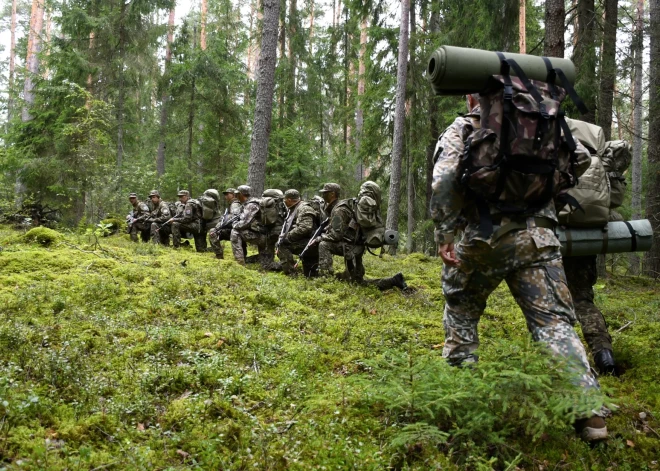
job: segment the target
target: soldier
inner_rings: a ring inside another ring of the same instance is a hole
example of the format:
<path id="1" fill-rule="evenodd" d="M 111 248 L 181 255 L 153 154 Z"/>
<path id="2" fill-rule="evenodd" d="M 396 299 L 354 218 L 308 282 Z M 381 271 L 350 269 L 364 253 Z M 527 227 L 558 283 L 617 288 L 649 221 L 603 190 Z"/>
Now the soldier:
<path id="1" fill-rule="evenodd" d="M 223 192 L 227 206 L 223 215 L 219 222 L 209 231 L 209 239 L 212 247 L 217 259 L 224 259 L 224 249 L 222 243 L 225 240 L 230 241 L 231 232 L 234 222 L 239 218 L 242 211 L 242 206 L 236 195 L 237 190 L 233 188 L 229 188 Z M 246 251 L 246 246 L 244 246 L 244 254 Z"/>
<path id="2" fill-rule="evenodd" d="M 167 246 L 169 243 L 170 228 L 166 222 L 172 217 L 167 203 L 161 199 L 159 192 L 156 190 L 152 190 L 149 195 L 149 197 L 154 207 L 154 208 L 146 222 L 150 223 L 150 230 L 151 238 L 153 243 L 160 243 Z"/>
<path id="3" fill-rule="evenodd" d="M 133 208 L 132 213 L 129 217 L 128 231 L 133 242 L 138 242 L 138 232 L 143 242 L 147 242 L 149 240 L 150 232 L 150 226 L 145 222 L 150 216 L 150 211 L 147 204 L 138 200 L 138 195 L 135 193 L 130 193 L 129 200 Z"/>
<path id="4" fill-rule="evenodd" d="M 177 214 L 168 221 L 171 225 L 172 239 L 174 248 L 179 248 L 181 244 L 181 233 L 191 233 L 194 239 L 197 252 L 204 252 L 206 248 L 205 243 L 201 242 L 204 235 L 202 230 L 201 209 L 196 201 L 190 198 L 188 190 L 180 190 L 178 193 L 179 202 Z"/>
<path id="5" fill-rule="evenodd" d="M 266 251 L 267 239 L 260 221 L 260 207 L 258 199 L 251 197 L 251 188 L 246 185 L 242 185 L 237 188 L 238 192 L 238 199 L 242 206 L 242 211 L 239 220 L 234 223 L 230 237 L 233 255 L 237 263 L 245 266 L 246 252 L 244 248 L 246 244 L 256 245 L 258 247 L 260 256 Z"/>
<path id="6" fill-rule="evenodd" d="M 321 222 L 319 215 L 312 205 L 301 200 L 300 193 L 293 188 L 284 192 L 284 203 L 288 210 L 277 245 L 276 252 L 282 264 L 282 270 L 288 275 L 293 274 L 294 261 L 293 254 L 298 255 L 306 246 Z M 318 246 L 313 246 L 305 255 L 302 261 L 304 275 L 308 277 L 314 276 L 318 269 Z"/>
<path id="7" fill-rule="evenodd" d="M 561 260 L 560 244 L 553 231 L 557 219 L 553 201 L 549 202 L 530 217 L 520 220 L 511 219 L 492 206 L 489 209 L 495 225 L 495 231 L 487 237 L 480 229 L 479 211 L 473 199 L 466 198 L 465 188 L 460 182 L 460 161 L 465 149 L 465 143 L 479 125 L 479 106 L 477 94 L 468 97 L 468 115 L 457 118 L 442 135 L 437 145 L 432 187 L 431 214 L 435 224 L 435 235 L 439 255 L 444 263 L 442 280 L 445 299 L 444 325 L 446 335 L 443 355 L 451 365 L 459 365 L 478 361 L 478 323 L 490 294 L 504 278 L 525 316 L 528 327 L 534 340 L 546 343 L 554 354 L 566 358 L 579 379 L 579 384 L 583 389 L 600 388 L 590 369 L 585 350 L 573 327 L 576 320 Z M 575 430 L 587 443 L 608 437 L 604 418 L 595 415 L 575 421 Z M 463 240 L 454 245 L 455 233 L 464 228 Z M 588 152 L 581 145 L 576 152 Z"/>
<path id="8" fill-rule="evenodd" d="M 381 291 L 397 287 L 403 290 L 407 288 L 403 275 L 399 273 L 390 278 L 364 280 L 365 271 L 363 263 L 363 256 L 365 247 L 359 233 L 359 227 L 354 216 L 351 200 L 339 200 L 341 189 L 337 183 L 326 183 L 320 191 L 326 204 L 326 212 L 329 216 L 329 223 L 326 230 L 313 244 L 319 243 L 319 276 L 331 276 L 333 272 L 333 255 L 343 256 L 346 269 L 344 273 L 338 275 L 339 278 L 362 284 L 376 285 Z"/>

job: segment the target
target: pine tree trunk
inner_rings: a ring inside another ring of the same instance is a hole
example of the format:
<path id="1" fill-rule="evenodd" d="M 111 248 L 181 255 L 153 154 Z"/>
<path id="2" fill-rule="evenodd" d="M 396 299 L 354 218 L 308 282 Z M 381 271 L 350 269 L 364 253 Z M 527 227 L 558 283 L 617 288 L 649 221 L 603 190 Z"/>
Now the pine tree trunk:
<path id="1" fill-rule="evenodd" d="M 251 149 L 248 172 L 248 185 L 252 187 L 253 194 L 259 195 L 264 191 L 266 166 L 268 154 L 268 147 L 271 128 L 273 94 L 274 90 L 274 76 L 275 70 L 280 0 L 263 0 L 264 8 L 264 17 L 258 70 L 257 75 L 257 92 L 251 142 Z"/>
<path id="2" fill-rule="evenodd" d="M 413 252 L 415 248 L 414 244 L 415 216 L 415 193 L 413 153 L 411 149 L 412 144 L 416 141 L 416 133 L 415 122 L 417 107 L 417 95 L 416 76 L 417 72 L 416 59 L 416 18 L 415 3 L 413 0 L 410 5 L 409 20 L 410 24 L 409 39 L 410 58 L 409 59 L 409 70 L 410 76 L 408 80 L 409 97 L 410 107 L 408 119 L 408 136 L 406 149 L 407 159 L 407 183 L 406 187 L 407 191 L 407 229 L 406 250 L 409 254 Z"/>
<path id="3" fill-rule="evenodd" d="M 632 199 L 631 203 L 632 215 L 633 220 L 641 218 L 642 210 L 642 158 L 643 140 L 642 136 L 643 130 L 643 55 L 644 0 L 638 0 L 634 44 L 634 72 L 635 74 L 633 94 L 633 145 L 632 174 Z M 639 274 L 639 256 L 635 253 L 631 253 L 629 257 L 630 263 L 630 271 L 634 274 Z"/>
<path id="4" fill-rule="evenodd" d="M 648 185 L 646 196 L 646 216 L 652 224 L 654 237 L 654 243 L 650 251 L 645 254 L 644 263 L 644 273 L 654 278 L 660 278 L 660 0 L 650 0 L 649 4 L 650 14 L 650 25 L 649 29 L 650 39 L 649 104 L 648 144 L 647 153 L 649 170 Z"/>
<path id="5" fill-rule="evenodd" d="M 24 84 L 24 100 L 25 102 L 22 113 L 22 122 L 30 121 L 32 117 L 29 112 L 29 109 L 34 103 L 35 98 L 33 89 L 34 85 L 33 78 L 37 76 L 39 72 L 39 59 L 38 55 L 41 49 L 41 41 L 40 37 L 43 26 L 44 12 L 44 5 L 43 0 L 33 0 L 31 14 L 26 63 L 27 71 Z"/>
<path id="6" fill-rule="evenodd" d="M 365 63 L 367 36 L 367 21 L 364 17 L 361 22 L 360 31 L 360 45 L 358 59 L 358 70 L 357 97 L 355 127 L 355 135 L 354 139 L 355 153 L 359 159 L 358 172 L 361 181 L 364 176 L 364 168 L 363 161 L 360 154 L 361 143 L 364 123 L 364 118 L 362 106 L 362 98 L 365 92 L 365 77 L 366 67 Z"/>
<path id="7" fill-rule="evenodd" d="M 201 51 L 205 51 L 207 47 L 206 28 L 207 17 L 208 5 L 208 0 L 201 0 L 201 24 L 200 43 Z"/>
<path id="8" fill-rule="evenodd" d="M 433 158 L 437 140 L 439 136 L 438 115 L 438 105 L 436 96 L 431 96 L 429 102 L 428 108 L 429 124 L 429 142 L 426 148 L 425 189 L 425 198 L 424 215 L 428 219 L 432 192 L 433 169 L 434 165 Z M 432 40 L 436 39 L 440 30 L 439 12 L 436 5 L 432 3 L 431 6 L 432 9 L 429 21 L 429 25 Z M 429 246 L 434 247 L 434 238 L 432 229 L 425 232 L 425 251 Z M 436 254 L 435 249 L 431 253 Z"/>
<path id="9" fill-rule="evenodd" d="M 612 116 L 612 107 L 613 103 L 614 87 L 616 76 L 616 42 L 618 18 L 618 0 L 605 0 L 605 8 L 603 38 L 602 55 L 602 63 L 600 71 L 600 85 L 598 115 L 598 124 L 603 130 L 606 140 L 611 140 Z"/>
<path id="10" fill-rule="evenodd" d="M 10 46 L 9 69 L 9 80 L 8 84 L 9 88 L 8 101 L 8 115 L 7 124 L 11 120 L 12 116 L 14 99 L 13 101 L 14 93 L 15 67 L 16 32 L 17 14 L 17 0 L 12 0 L 12 5 L 10 25 Z"/>
<path id="11" fill-rule="evenodd" d="M 294 47 L 295 36 L 297 32 L 297 0 L 289 0 L 289 17 L 288 22 L 289 36 L 287 56 L 288 60 L 289 74 L 288 80 L 287 95 L 286 99 L 287 103 L 287 118 L 289 122 L 293 121 L 295 117 L 296 74 L 297 62 Z"/>
<path id="12" fill-rule="evenodd" d="M 282 62 L 288 66 L 286 59 L 286 0 L 281 0 L 280 9 L 279 49 L 279 57 Z M 285 75 L 284 79 L 278 84 L 278 128 L 282 129 L 284 125 L 285 107 L 285 94 L 287 87 L 286 81 L 289 77 Z M 278 154 L 279 152 L 279 145 L 278 147 Z"/>
<path id="13" fill-rule="evenodd" d="M 544 49 L 544 55 L 552 57 L 564 57 L 565 47 L 564 39 L 565 25 L 565 0 L 546 0 L 545 5 L 545 26 Z"/>
<path id="14" fill-rule="evenodd" d="M 121 4 L 119 34 L 119 77 L 118 90 L 117 113 L 117 144 L 116 163 L 117 169 L 121 169 L 123 162 L 123 148 L 124 126 L 124 113 L 125 91 L 125 75 L 124 70 L 125 54 L 126 32 L 125 28 L 126 14 L 126 9 L 127 5 L 124 0 L 120 0 Z"/>
<path id="15" fill-rule="evenodd" d="M 402 154 L 405 125 L 405 109 L 408 51 L 408 44 L 409 0 L 401 0 L 401 22 L 399 38 L 399 48 L 397 68 L 397 85 L 395 107 L 393 143 L 391 165 L 391 174 L 386 225 L 387 229 L 398 230 L 399 208 L 401 197 L 401 178 Z M 392 245 L 390 251 L 392 255 L 396 254 L 396 247 Z"/>
<path id="16" fill-rule="evenodd" d="M 526 54 L 526 0 L 519 0 L 519 52 L 522 54 Z"/>
<path id="17" fill-rule="evenodd" d="M 596 20 L 594 0 L 578 0 L 577 9 L 578 26 L 576 37 L 576 42 L 573 59 L 576 67 L 577 74 L 575 87 L 578 93 L 584 102 L 588 109 L 587 113 L 580 116 L 581 120 L 591 123 L 595 123 L 595 114 L 597 85 L 596 76 L 596 39 L 595 32 Z"/>
<path id="18" fill-rule="evenodd" d="M 164 175 L 165 171 L 166 132 L 168 116 L 167 108 L 169 97 L 169 72 L 172 54 L 171 46 L 172 46 L 174 30 L 175 10 L 173 7 L 169 13 L 166 52 L 163 91 L 161 99 L 160 134 L 160 139 L 158 148 L 156 161 L 157 173 L 159 177 Z"/>

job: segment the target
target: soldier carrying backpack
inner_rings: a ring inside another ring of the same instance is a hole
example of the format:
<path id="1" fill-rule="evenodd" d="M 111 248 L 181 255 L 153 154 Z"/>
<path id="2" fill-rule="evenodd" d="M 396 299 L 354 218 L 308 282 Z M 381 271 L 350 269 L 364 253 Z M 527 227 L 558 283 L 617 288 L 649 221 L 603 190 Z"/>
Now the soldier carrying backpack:
<path id="1" fill-rule="evenodd" d="M 585 390 L 599 388 L 598 384 L 590 369 L 585 350 L 573 327 L 575 316 L 561 260 L 560 243 L 553 230 L 557 222 L 555 199 L 575 204 L 567 193 L 591 162 L 588 151 L 571 137 L 560 106 L 567 94 L 584 109 L 562 70 L 552 68 L 548 59 L 544 58 L 547 69 L 546 81 L 530 80 L 516 62 L 498 52 L 501 71 L 490 78 L 486 88 L 478 94 L 468 95 L 468 114 L 457 118 L 442 134 L 436 146 L 430 210 L 434 221 L 438 252 L 444 263 L 442 281 L 445 304 L 444 318 L 445 338 L 443 353 L 449 364 L 456 366 L 477 362 L 479 344 L 478 323 L 490 295 L 502 281 L 506 282 L 523 312 L 533 340 L 544 342 L 554 355 L 565 358 L 577 385 Z M 607 427 L 601 415 L 588 412 L 574 424 L 578 435 L 588 443 L 607 438 Z M 455 244 L 454 239 L 459 232 L 463 233 L 461 241 Z"/>

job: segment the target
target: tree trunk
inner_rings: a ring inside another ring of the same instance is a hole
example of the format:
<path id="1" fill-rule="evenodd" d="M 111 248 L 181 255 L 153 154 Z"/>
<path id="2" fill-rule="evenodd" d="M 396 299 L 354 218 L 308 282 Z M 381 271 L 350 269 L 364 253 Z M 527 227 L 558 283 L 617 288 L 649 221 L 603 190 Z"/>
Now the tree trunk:
<path id="1" fill-rule="evenodd" d="M 201 0 L 201 25 L 200 42 L 200 46 L 203 51 L 205 51 L 207 47 L 206 28 L 207 17 L 208 5 L 208 0 Z"/>
<path id="2" fill-rule="evenodd" d="M 565 0 L 546 0 L 545 5 L 545 26 L 544 49 L 544 55 L 552 57 L 564 57 L 564 52 L 565 46 L 564 42 L 565 22 Z"/>
<path id="3" fill-rule="evenodd" d="M 526 54 L 526 0 L 519 0 L 519 52 L 522 54 Z"/>
<path id="4" fill-rule="evenodd" d="M 386 225 L 387 229 L 396 230 L 398 229 L 401 179 L 402 153 L 405 125 L 405 103 L 408 55 L 408 48 L 409 0 L 401 0 L 401 22 L 399 38 L 399 48 L 397 70 L 397 84 L 394 123 L 394 130 L 391 165 L 391 174 Z M 396 254 L 396 246 L 391 246 L 390 254 Z"/>
<path id="5" fill-rule="evenodd" d="M 429 211 L 432 194 L 432 188 L 433 170 L 434 164 L 433 160 L 436 143 L 439 136 L 438 115 L 438 105 L 436 96 L 431 96 L 428 107 L 429 125 L 429 142 L 426 148 L 425 189 L 425 201 L 424 214 L 425 218 L 429 217 Z M 431 13 L 429 21 L 429 26 L 432 40 L 436 40 L 440 29 L 438 5 L 431 3 Z M 430 246 L 434 248 L 434 237 L 432 229 L 425 232 L 425 250 Z"/>
<path id="6" fill-rule="evenodd" d="M 124 0 L 120 0 L 121 3 L 119 34 L 119 77 L 118 90 L 117 113 L 117 146 L 116 163 L 117 169 L 121 169 L 123 162 L 123 145 L 124 123 L 125 81 L 124 65 L 125 59 L 125 45 L 126 41 L 125 18 L 127 5 Z"/>
<path id="7" fill-rule="evenodd" d="M 650 25 L 649 29 L 650 39 L 649 102 L 648 146 L 647 151 L 649 171 L 648 186 L 646 197 L 646 217 L 651 221 L 655 241 L 650 251 L 645 254 L 644 273 L 654 278 L 660 278 L 660 0 L 650 0 L 649 4 L 650 14 Z"/>
<path id="8" fill-rule="evenodd" d="M 365 62 L 367 38 L 367 21 L 364 17 L 361 22 L 360 31 L 360 45 L 358 59 L 358 70 L 357 97 L 355 127 L 355 132 L 354 143 L 356 156 L 359 160 L 358 167 L 358 173 L 360 182 L 364 177 L 364 163 L 360 153 L 361 143 L 364 124 L 364 118 L 362 106 L 362 98 L 365 92 L 365 77 L 366 67 Z"/>
<path id="9" fill-rule="evenodd" d="M 279 50 L 279 57 L 282 63 L 286 64 L 286 0 L 281 0 L 280 9 Z M 284 125 L 285 107 L 285 92 L 287 88 L 287 76 L 285 76 L 278 85 L 278 125 L 279 129 L 282 129 Z"/>
<path id="10" fill-rule="evenodd" d="M 193 179 L 193 137 L 195 113 L 196 82 L 196 75 L 193 73 L 191 81 L 190 102 L 187 127 L 188 126 L 187 158 L 188 175 L 187 188 L 190 193 L 193 194 L 193 187 L 192 183 Z M 193 54 L 195 53 L 197 44 L 196 41 L 196 26 L 193 29 L 193 42 L 192 46 Z"/>
<path id="11" fill-rule="evenodd" d="M 598 125 L 602 128 L 607 141 L 611 140 L 612 116 L 612 110 L 615 80 L 616 78 L 616 42 L 618 18 L 618 0 L 605 0 L 605 8 L 603 38 L 602 53 L 602 62 L 600 70 L 600 85 L 598 115 Z"/>
<path id="12" fill-rule="evenodd" d="M 251 150 L 248 171 L 248 185 L 252 187 L 253 194 L 261 194 L 264 188 L 269 139 L 271 130 L 272 106 L 274 87 L 274 76 L 275 72 L 280 0 L 263 0 L 264 8 L 264 15 L 261 46 L 257 76 L 257 92 L 251 142 Z"/>
<path id="13" fill-rule="evenodd" d="M 287 50 L 289 72 L 287 92 L 287 118 L 289 122 L 293 121 L 295 117 L 296 74 L 297 63 L 297 59 L 294 47 L 295 36 L 297 32 L 297 0 L 289 0 L 289 12 L 288 27 L 289 31 L 288 52 Z"/>
<path id="14" fill-rule="evenodd" d="M 631 203 L 632 215 L 633 220 L 641 218 L 642 208 L 642 157 L 643 141 L 642 137 L 643 129 L 643 56 L 644 0 L 638 0 L 634 42 L 634 72 L 633 107 L 633 144 L 632 173 L 632 199 Z M 629 258 L 630 262 L 630 269 L 633 274 L 639 274 L 639 258 L 636 253 L 631 253 Z"/>
<path id="15" fill-rule="evenodd" d="M 414 177 L 415 173 L 414 164 L 414 152 L 412 147 L 416 141 L 416 130 L 417 92 L 416 76 L 417 72 L 416 59 L 416 20 L 415 1 L 410 4 L 409 20 L 410 24 L 409 39 L 410 58 L 409 59 L 409 71 L 410 75 L 408 85 L 410 106 L 408 120 L 408 134 L 406 150 L 407 160 L 407 228 L 406 251 L 410 254 L 415 250 L 413 233 L 415 229 L 415 186 Z"/>
<path id="16" fill-rule="evenodd" d="M 595 112 L 597 87 L 596 76 L 596 39 L 595 32 L 596 20 L 594 0 L 579 0 L 577 6 L 577 11 L 578 25 L 576 38 L 577 38 L 573 59 L 577 70 L 576 84 L 576 90 L 584 102 L 588 109 L 587 113 L 580 116 L 581 120 L 591 123 L 595 123 Z"/>
<path id="17" fill-rule="evenodd" d="M 27 71 L 24 84 L 24 99 L 25 103 L 22 112 L 22 122 L 30 121 L 32 117 L 29 112 L 29 108 L 34 104 L 34 86 L 33 79 L 39 74 L 39 59 L 38 55 L 41 49 L 41 40 L 40 36 L 43 25 L 44 13 L 44 5 L 43 0 L 33 0 L 31 13 L 26 62 Z"/>
<path id="18" fill-rule="evenodd" d="M 173 40 L 175 13 L 175 9 L 173 7 L 169 13 L 166 52 L 163 89 L 161 100 L 160 133 L 160 139 L 157 154 L 156 166 L 158 177 L 163 176 L 165 172 L 165 157 L 166 145 L 165 141 L 168 116 L 167 108 L 169 97 L 169 72 L 172 54 L 171 48 Z"/>
<path id="19" fill-rule="evenodd" d="M 12 117 L 13 106 L 15 67 L 16 32 L 17 14 L 17 0 L 12 0 L 12 5 L 10 25 L 10 46 L 9 69 L 9 80 L 8 87 L 9 85 L 8 104 L 8 117 L 7 122 L 8 124 Z"/>

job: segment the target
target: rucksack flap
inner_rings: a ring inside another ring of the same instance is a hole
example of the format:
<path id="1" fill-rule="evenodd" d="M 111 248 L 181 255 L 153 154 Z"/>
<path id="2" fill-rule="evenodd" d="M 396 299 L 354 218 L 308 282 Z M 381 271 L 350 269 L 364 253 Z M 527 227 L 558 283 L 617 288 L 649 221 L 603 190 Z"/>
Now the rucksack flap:
<path id="1" fill-rule="evenodd" d="M 626 192 L 627 183 L 624 175 L 631 163 L 632 155 L 630 144 L 624 140 L 607 141 L 603 154 L 602 159 L 604 167 L 607 172 L 611 190 L 610 201 L 610 208 L 614 209 L 619 207 L 623 204 Z"/>
<path id="2" fill-rule="evenodd" d="M 271 227 L 283 224 L 286 216 L 286 207 L 281 199 L 273 197 L 262 197 L 259 201 L 262 226 Z"/>
<path id="3" fill-rule="evenodd" d="M 577 185 L 567 192 L 578 201 L 581 209 L 577 209 L 566 206 L 559 212 L 558 217 L 560 225 L 579 227 L 604 227 L 609 220 L 610 196 L 609 184 L 605 169 L 599 157 L 594 154 L 591 158 L 591 164 L 585 173 L 581 176 Z"/>
<path id="4" fill-rule="evenodd" d="M 364 242 L 367 247 L 372 248 L 379 248 L 384 245 L 384 241 L 385 227 L 381 226 L 363 231 Z"/>
<path id="5" fill-rule="evenodd" d="M 218 204 L 215 198 L 208 194 L 207 193 L 211 190 L 207 190 L 204 194 L 197 199 L 201 210 L 201 216 L 205 221 L 209 221 L 213 220 L 216 216 L 218 212 Z"/>

